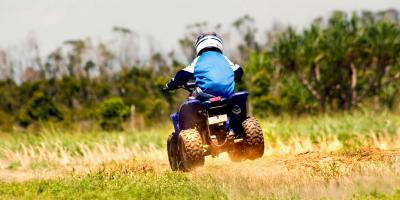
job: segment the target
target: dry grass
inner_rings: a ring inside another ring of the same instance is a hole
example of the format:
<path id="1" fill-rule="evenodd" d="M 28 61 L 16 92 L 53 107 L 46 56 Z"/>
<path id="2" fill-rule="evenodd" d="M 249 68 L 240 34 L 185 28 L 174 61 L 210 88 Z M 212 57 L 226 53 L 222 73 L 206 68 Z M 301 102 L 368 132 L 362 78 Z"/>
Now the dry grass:
<path id="1" fill-rule="evenodd" d="M 22 181 L 32 179 L 46 179 L 50 178 L 61 177 L 71 173 L 80 174 L 88 173 L 97 168 L 105 163 L 120 163 L 128 160 L 153 161 L 156 163 L 166 159 L 165 152 L 152 145 L 148 147 L 144 148 L 139 145 L 128 147 L 125 146 L 124 137 L 121 136 L 119 142 L 111 144 L 100 144 L 98 143 L 89 145 L 81 143 L 77 144 L 79 154 L 77 155 L 75 151 L 68 150 L 61 145 L 51 145 L 44 143 L 37 145 L 21 145 L 21 150 L 11 150 L 1 149 L 2 158 L 0 164 L 0 180 L 14 181 L 12 180 Z"/>

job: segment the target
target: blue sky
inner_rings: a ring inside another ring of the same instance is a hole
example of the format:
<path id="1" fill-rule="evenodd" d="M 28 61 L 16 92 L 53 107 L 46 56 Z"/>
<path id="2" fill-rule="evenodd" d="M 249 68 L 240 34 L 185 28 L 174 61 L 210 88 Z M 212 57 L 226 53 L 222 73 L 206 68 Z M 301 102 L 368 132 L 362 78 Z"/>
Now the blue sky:
<path id="1" fill-rule="evenodd" d="M 0 0 L 0 47 L 4 48 L 21 43 L 28 34 L 34 34 L 39 41 L 43 53 L 50 51 L 67 39 L 82 38 L 89 36 L 95 39 L 102 40 L 110 37 L 112 27 L 117 26 L 127 27 L 135 31 L 142 37 L 154 36 L 154 42 L 160 49 L 169 50 L 176 46 L 177 40 L 184 34 L 186 25 L 196 22 L 207 21 L 211 24 L 221 23 L 225 25 L 231 24 L 235 19 L 246 14 L 253 16 L 259 29 L 263 31 L 271 27 L 274 22 L 278 21 L 283 24 L 290 24 L 300 28 L 310 23 L 315 17 L 324 16 L 337 9 L 349 11 L 371 10 L 375 11 L 390 8 L 400 9 L 400 0 L 205 0 L 199 1 L 177 0 L 54 0 Z"/>

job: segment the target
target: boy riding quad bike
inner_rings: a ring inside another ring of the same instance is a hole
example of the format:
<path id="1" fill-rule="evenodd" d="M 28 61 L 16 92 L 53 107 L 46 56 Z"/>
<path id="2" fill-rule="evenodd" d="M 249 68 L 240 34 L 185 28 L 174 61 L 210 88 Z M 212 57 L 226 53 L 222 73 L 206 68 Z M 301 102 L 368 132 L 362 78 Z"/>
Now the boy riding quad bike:
<path id="1" fill-rule="evenodd" d="M 204 165 L 205 156 L 210 155 L 214 157 L 223 152 L 227 152 L 231 160 L 235 162 L 239 162 L 247 159 L 253 160 L 262 157 L 264 150 L 264 141 L 261 128 L 257 120 L 253 117 L 248 117 L 246 112 L 247 92 L 234 92 L 235 82 L 240 80 L 243 75 L 243 70 L 239 65 L 235 65 L 226 57 L 222 54 L 222 40 L 216 33 L 206 33 L 200 35 L 195 42 L 197 57 L 189 66 L 177 72 L 174 78 L 167 83 L 163 90 L 171 90 L 182 88 L 190 92 L 189 98 L 181 104 L 179 111 L 171 115 L 175 131 L 169 136 L 167 144 L 169 162 L 172 170 L 189 171 L 195 167 Z M 195 79 L 195 83 L 188 83 L 188 81 Z"/>

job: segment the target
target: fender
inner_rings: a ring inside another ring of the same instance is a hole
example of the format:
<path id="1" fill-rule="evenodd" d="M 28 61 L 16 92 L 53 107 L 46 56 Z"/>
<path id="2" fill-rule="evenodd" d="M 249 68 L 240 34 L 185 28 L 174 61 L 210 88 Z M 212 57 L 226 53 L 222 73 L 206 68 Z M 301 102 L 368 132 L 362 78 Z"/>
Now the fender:
<path id="1" fill-rule="evenodd" d="M 174 113 L 170 116 L 173 122 L 175 131 L 174 137 L 177 139 L 181 130 L 196 128 L 196 125 L 199 125 L 201 122 L 201 116 L 198 112 L 202 110 L 202 102 L 196 99 L 189 99 L 181 104 L 179 111 L 180 112 Z"/>
<path id="2" fill-rule="evenodd" d="M 175 133 L 174 136 L 177 133 L 179 133 L 181 129 L 180 130 L 179 121 L 179 112 L 176 112 L 172 114 L 171 113 L 170 117 L 173 123 L 175 132 L 173 133 Z"/>

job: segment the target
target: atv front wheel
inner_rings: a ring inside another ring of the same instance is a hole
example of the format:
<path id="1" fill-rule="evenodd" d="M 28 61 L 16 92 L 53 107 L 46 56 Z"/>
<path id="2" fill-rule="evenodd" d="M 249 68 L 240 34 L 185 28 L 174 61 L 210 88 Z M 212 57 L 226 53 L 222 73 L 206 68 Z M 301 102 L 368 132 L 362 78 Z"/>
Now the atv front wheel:
<path id="1" fill-rule="evenodd" d="M 253 160 L 257 159 L 263 156 L 264 150 L 264 140 L 263 135 L 260 124 L 259 123 L 254 117 L 248 117 L 242 124 L 245 133 L 244 142 L 246 154 L 245 154 L 248 159 Z"/>
<path id="2" fill-rule="evenodd" d="M 198 166 L 203 166 L 205 161 L 204 157 L 204 153 L 202 141 L 201 137 L 198 131 L 194 129 L 188 129 L 180 132 L 179 138 L 178 141 L 178 151 L 180 159 L 180 163 L 178 163 L 178 166 L 179 170 L 188 171 L 192 170 L 193 169 Z"/>
<path id="3" fill-rule="evenodd" d="M 174 139 L 174 134 L 172 133 L 169 137 L 167 141 L 167 148 L 169 163 L 172 170 L 175 171 L 179 170 L 179 165 L 180 161 L 178 153 L 178 148 L 177 143 Z"/>

